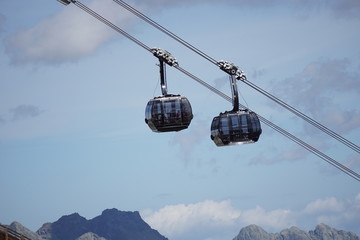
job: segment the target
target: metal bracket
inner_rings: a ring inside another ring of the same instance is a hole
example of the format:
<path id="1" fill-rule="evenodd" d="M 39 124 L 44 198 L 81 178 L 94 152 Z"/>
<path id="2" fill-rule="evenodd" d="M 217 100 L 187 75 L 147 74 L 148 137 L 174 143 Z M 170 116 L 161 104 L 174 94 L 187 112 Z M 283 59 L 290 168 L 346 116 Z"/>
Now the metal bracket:
<path id="1" fill-rule="evenodd" d="M 179 65 L 177 59 L 170 53 L 165 50 L 164 50 L 160 48 L 152 48 L 151 50 L 155 57 L 156 56 L 160 61 L 164 61 L 167 64 L 171 66 L 177 66 Z"/>
<path id="2" fill-rule="evenodd" d="M 246 76 L 242 70 L 241 70 L 236 66 L 232 63 L 222 60 L 218 62 L 217 61 L 217 65 L 221 68 L 220 69 L 231 75 L 235 76 L 236 79 L 239 80 L 243 81 L 246 80 Z"/>

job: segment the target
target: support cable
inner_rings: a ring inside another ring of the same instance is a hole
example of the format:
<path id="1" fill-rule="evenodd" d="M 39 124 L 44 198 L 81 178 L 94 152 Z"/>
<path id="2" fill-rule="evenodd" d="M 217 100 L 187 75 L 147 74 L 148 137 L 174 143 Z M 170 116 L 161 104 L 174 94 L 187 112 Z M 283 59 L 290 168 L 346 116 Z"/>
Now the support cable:
<path id="1" fill-rule="evenodd" d="M 296 109 L 287 104 L 281 100 L 262 89 L 249 81 L 243 81 L 243 82 L 266 96 L 277 103 L 315 127 L 337 140 L 358 153 L 360 153 L 360 147 L 357 145 L 338 134 Z M 164 27 L 158 23 L 148 17 L 133 7 L 121 0 L 112 0 L 127 10 L 143 20 L 159 30 L 172 38 L 199 55 L 217 66 L 219 66 L 217 61 L 213 58 L 203 52 L 186 41 Z"/>
<path id="2" fill-rule="evenodd" d="M 299 145 L 316 155 L 340 170 L 346 174 L 354 178 L 355 180 L 360 181 L 360 174 L 357 173 L 338 162 L 315 148 L 308 144 L 298 138 L 270 121 L 259 115 L 258 114 L 259 119 L 264 123 Z M 80 8 L 91 15 L 107 25 L 134 42 L 149 52 L 153 53 L 153 49 L 152 49 L 140 41 L 133 37 L 125 31 L 121 29 L 111 22 L 89 8 L 78 1 L 73 0 L 73 3 Z M 178 64 L 174 64 L 170 66 L 172 66 L 183 73 L 207 88 L 221 97 L 230 102 L 232 102 L 232 98 L 228 96 L 199 78 L 182 68 Z M 246 107 L 240 104 L 241 107 L 246 108 Z M 173 63 L 170 61 L 169 65 Z"/>
<path id="3" fill-rule="evenodd" d="M 247 80 L 243 80 L 244 83 L 261 93 L 270 99 L 274 101 L 282 106 L 286 109 L 293 113 L 307 122 L 311 124 L 340 142 L 357 152 L 360 153 L 360 147 L 331 130 L 308 116 L 296 109 L 292 107 L 278 98 L 272 95 L 268 92 L 264 90 Z"/>
<path id="4" fill-rule="evenodd" d="M 178 36 L 148 17 L 147 16 L 128 4 L 121 0 L 112 0 L 127 10 L 146 22 L 172 38 L 187 47 L 191 50 L 195 52 L 207 60 L 216 65 L 217 65 L 217 61 L 186 41 Z"/>
<path id="5" fill-rule="evenodd" d="M 287 131 L 280 127 L 263 117 L 258 114 L 257 115 L 261 122 L 262 122 L 268 126 L 286 137 L 312 153 L 316 155 L 322 159 L 340 170 L 351 177 L 360 182 L 360 174 L 359 174 L 340 163 L 323 153 L 319 150 L 303 141 Z M 226 100 L 232 103 L 232 98 L 223 93 L 205 82 L 192 74 L 181 68 L 178 66 L 174 68 L 176 68 L 183 73 L 196 81 L 207 88 Z M 243 104 L 239 104 L 240 107 L 247 109 Z"/>
<path id="6" fill-rule="evenodd" d="M 97 19 L 113 29 L 127 38 L 134 42 L 141 47 L 150 52 L 152 52 L 151 48 L 144 44 L 140 41 L 129 34 L 125 31 L 120 28 L 114 24 L 97 13 L 80 2 L 78 1 L 74 1 L 73 3 L 80 8 Z"/>

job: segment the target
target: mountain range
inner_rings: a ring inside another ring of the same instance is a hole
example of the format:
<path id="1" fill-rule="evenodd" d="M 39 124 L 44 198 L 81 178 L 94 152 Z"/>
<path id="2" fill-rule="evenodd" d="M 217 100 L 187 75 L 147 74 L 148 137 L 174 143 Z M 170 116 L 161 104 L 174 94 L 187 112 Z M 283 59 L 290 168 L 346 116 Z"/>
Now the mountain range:
<path id="1" fill-rule="evenodd" d="M 8 227 L 32 240 L 169 240 L 157 231 L 153 229 L 143 220 L 138 211 L 130 212 L 120 211 L 116 209 L 108 209 L 103 211 L 101 215 L 89 220 L 76 213 L 64 216 L 52 223 L 46 223 L 35 233 L 23 226 L 18 222 L 14 222 Z M 279 233 L 269 233 L 257 225 L 250 225 L 241 229 L 239 233 L 233 240 L 360 240 L 360 238 L 354 233 L 335 229 L 323 224 L 318 224 L 314 230 L 306 232 L 295 227 L 283 230 Z"/>
<path id="2" fill-rule="evenodd" d="M 307 232 L 301 230 L 296 227 L 292 227 L 288 229 L 283 230 L 279 233 L 268 233 L 260 227 L 256 225 L 251 225 L 241 229 L 240 233 L 232 240 L 360 240 L 360 238 L 354 233 L 341 230 L 337 230 L 328 226 L 324 224 L 318 224 L 314 230 Z"/>
<path id="3" fill-rule="evenodd" d="M 160 235 L 157 231 L 153 229 L 143 220 L 138 212 L 130 212 L 120 211 L 116 209 L 108 209 L 103 211 L 101 215 L 89 220 L 81 216 L 77 213 L 61 217 L 60 219 L 53 223 L 45 223 L 36 233 L 44 240 L 82 240 L 89 239 L 116 240 L 123 239 L 146 240 L 168 240 L 164 236 Z"/>

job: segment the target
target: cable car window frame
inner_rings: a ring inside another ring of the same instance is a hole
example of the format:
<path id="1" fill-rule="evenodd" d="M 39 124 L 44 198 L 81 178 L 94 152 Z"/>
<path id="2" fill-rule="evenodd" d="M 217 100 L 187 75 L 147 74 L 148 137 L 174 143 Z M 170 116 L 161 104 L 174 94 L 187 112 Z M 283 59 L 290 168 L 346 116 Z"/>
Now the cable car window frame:
<path id="1" fill-rule="evenodd" d="M 231 114 L 230 116 L 229 114 L 230 125 L 229 125 L 231 129 L 232 132 L 240 131 L 241 130 L 240 125 L 241 127 L 239 120 L 239 116 L 237 115 Z"/>
<path id="2" fill-rule="evenodd" d="M 239 115 L 239 119 L 241 128 L 241 132 L 247 134 L 249 133 L 249 130 L 248 125 L 249 127 L 248 120 L 248 115 L 246 114 L 241 114 L 243 115 Z"/>
<path id="3" fill-rule="evenodd" d="M 181 118 L 183 122 L 187 122 L 192 120 L 193 117 L 192 112 L 192 108 L 189 101 L 185 98 L 181 98 L 180 110 L 181 114 Z M 189 113 L 191 114 L 186 114 Z"/>
<path id="4" fill-rule="evenodd" d="M 228 119 L 226 115 L 225 115 L 220 118 L 219 127 L 220 133 L 223 135 L 229 135 L 230 133 L 230 128 Z"/>
<path id="5" fill-rule="evenodd" d="M 146 108 L 145 117 L 147 119 L 151 119 L 152 117 L 152 113 L 153 103 L 154 103 L 153 101 L 149 101 Z"/>
<path id="6" fill-rule="evenodd" d="M 152 112 L 152 119 L 155 119 L 157 121 L 163 121 L 163 116 L 162 112 L 163 106 L 162 101 L 158 100 L 156 101 L 154 101 L 153 108 L 154 110 Z"/>

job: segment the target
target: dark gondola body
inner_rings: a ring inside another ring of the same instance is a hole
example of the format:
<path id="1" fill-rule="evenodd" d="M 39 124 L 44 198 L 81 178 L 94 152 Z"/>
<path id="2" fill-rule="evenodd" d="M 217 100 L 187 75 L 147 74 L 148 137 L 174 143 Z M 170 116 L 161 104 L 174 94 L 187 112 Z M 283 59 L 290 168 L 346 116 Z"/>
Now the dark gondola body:
<path id="1" fill-rule="evenodd" d="M 156 97 L 148 102 L 145 112 L 145 121 L 153 132 L 162 132 L 179 131 L 188 128 L 189 125 L 193 117 L 192 110 L 190 103 L 186 97 L 178 95 L 167 94 L 167 95 Z"/>
<path id="2" fill-rule="evenodd" d="M 247 109 L 239 109 L 239 95 L 236 80 L 246 79 L 246 76 L 234 65 L 224 61 L 220 61 L 219 64 L 220 68 L 229 74 L 230 85 L 232 92 L 232 97 L 233 109 L 220 114 L 213 119 L 211 126 L 211 138 L 217 146 L 226 146 L 257 142 L 262 132 L 260 122 L 258 116 L 253 112 Z"/>
<path id="3" fill-rule="evenodd" d="M 229 112 L 221 113 L 213 119 L 211 127 L 211 138 L 217 146 L 235 145 L 248 143 L 252 143 L 257 142 L 262 131 L 261 128 L 260 122 L 256 114 L 246 109 L 246 110 L 231 111 Z"/>

